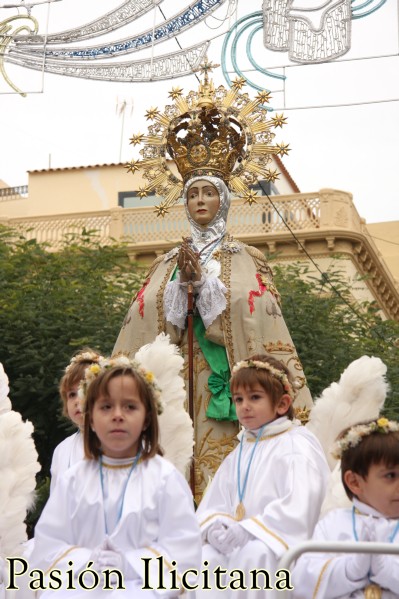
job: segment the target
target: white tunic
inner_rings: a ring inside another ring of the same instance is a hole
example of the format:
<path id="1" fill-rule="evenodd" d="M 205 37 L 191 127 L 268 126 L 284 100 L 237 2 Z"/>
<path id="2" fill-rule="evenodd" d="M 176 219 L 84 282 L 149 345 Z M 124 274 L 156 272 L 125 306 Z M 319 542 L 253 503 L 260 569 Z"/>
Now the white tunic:
<path id="1" fill-rule="evenodd" d="M 72 561 L 75 572 L 85 569 L 94 549 L 103 543 L 106 536 L 121 550 L 128 563 L 128 567 L 124 574 L 126 587 L 136 595 L 142 593 L 147 597 L 161 596 L 174 597 L 179 592 L 157 591 L 159 556 L 164 557 L 165 586 L 168 586 L 172 559 L 177 562 L 176 569 L 180 573 L 189 568 L 201 569 L 201 542 L 199 528 L 195 517 L 192 494 L 184 478 L 171 463 L 158 456 L 149 460 L 140 461 L 128 477 L 132 460 L 114 460 L 104 457 L 103 473 L 104 493 L 102 489 L 99 463 L 94 460 L 84 460 L 69 469 L 58 481 L 43 511 L 35 531 L 35 546 L 30 564 L 31 568 L 39 568 L 46 571 L 54 567 L 64 572 L 72 567 L 67 563 Z M 47 590 L 42 596 L 64 598 L 87 597 L 88 591 Z M 151 562 L 152 576 L 151 581 L 154 591 L 140 591 L 144 577 L 144 563 L 142 558 L 153 558 Z M 104 597 L 104 591 L 100 589 L 90 592 L 90 597 Z M 115 591 L 118 596 L 133 596 L 126 591 Z M 112 591 L 107 591 L 105 596 L 110 596 Z"/>
<path id="2" fill-rule="evenodd" d="M 354 554 L 346 554 L 306 553 L 298 560 L 293 572 L 293 582 L 295 589 L 293 593 L 293 599 L 308 599 L 312 597 L 316 599 L 364 599 L 365 582 L 349 580 L 346 573 L 346 564 Z M 352 508 L 348 509 L 337 509 L 330 512 L 317 524 L 313 537 L 316 541 L 348 541 L 353 542 L 357 539 L 354 537 Z M 387 543 L 399 520 L 386 519 L 374 509 L 354 499 L 354 504 L 360 513 L 355 513 L 355 523 L 358 540 L 362 541 L 362 530 L 368 529 L 373 531 L 373 540 Z M 389 555 L 384 555 L 384 571 L 383 575 L 384 585 L 382 595 L 383 599 L 399 599 L 399 556 Z M 392 542 L 399 544 L 399 531 Z M 375 581 L 371 575 L 371 582 L 378 582 L 381 586 L 381 581 Z"/>
<path id="3" fill-rule="evenodd" d="M 324 453 L 316 437 L 304 427 L 294 424 L 285 417 L 266 426 L 254 452 L 243 502 L 245 509 L 245 518 L 239 522 L 254 538 L 244 547 L 226 556 L 219 554 L 212 546 L 205 544 L 203 548 L 203 559 L 208 559 L 211 567 L 218 561 L 228 569 L 266 568 L 274 576 L 278 560 L 287 548 L 310 537 L 316 524 L 322 502 L 325 494 L 329 472 Z M 236 523 L 236 510 L 240 501 L 237 482 L 238 474 L 239 446 L 221 464 L 197 511 L 197 516 L 204 539 L 209 526 L 218 520 L 229 525 Z M 241 460 L 241 487 L 245 478 L 255 439 L 253 432 L 245 430 Z M 242 594 L 236 590 L 233 596 L 238 599 Z M 250 597 L 249 591 L 244 591 L 242 597 Z M 268 597 L 275 596 L 268 591 Z M 213 596 L 206 591 L 208 597 Z"/>
<path id="4" fill-rule="evenodd" d="M 84 458 L 83 434 L 78 430 L 76 433 L 68 437 L 56 446 L 54 451 L 50 470 L 51 478 L 50 492 L 52 492 L 55 486 L 58 476 L 67 470 L 73 465 Z"/>

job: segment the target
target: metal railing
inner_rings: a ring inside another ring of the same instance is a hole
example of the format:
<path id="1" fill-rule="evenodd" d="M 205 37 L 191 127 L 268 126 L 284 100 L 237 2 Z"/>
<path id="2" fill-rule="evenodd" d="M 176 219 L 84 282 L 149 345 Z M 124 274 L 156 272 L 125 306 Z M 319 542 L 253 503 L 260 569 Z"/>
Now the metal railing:
<path id="1" fill-rule="evenodd" d="M 0 201 L 8 201 L 18 199 L 26 198 L 28 194 L 28 185 L 24 185 L 22 186 L 10 187 L 0 188 Z"/>
<path id="2" fill-rule="evenodd" d="M 278 564 L 277 570 L 289 570 L 291 563 L 303 554 L 308 552 L 319 553 L 358 553 L 381 554 L 392 554 L 399 555 L 399 545 L 395 545 L 390 543 L 374 542 L 336 542 L 306 541 L 295 546 L 286 551 L 281 558 Z M 284 599 L 288 599 L 292 598 L 292 592 L 288 590 L 279 591 L 279 598 Z"/>

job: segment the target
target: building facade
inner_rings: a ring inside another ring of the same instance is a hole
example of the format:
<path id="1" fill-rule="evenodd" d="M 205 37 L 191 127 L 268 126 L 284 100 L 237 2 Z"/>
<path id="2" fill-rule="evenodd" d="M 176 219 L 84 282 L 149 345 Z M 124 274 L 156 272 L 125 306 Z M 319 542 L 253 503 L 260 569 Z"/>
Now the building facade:
<path id="1" fill-rule="evenodd" d="M 279 262 L 307 261 L 311 269 L 327 272 L 338 265 L 348 280 L 353 296 L 358 302 L 376 300 L 384 317 L 399 320 L 399 222 L 367 224 L 359 215 L 354 205 L 352 195 L 344 191 L 325 189 L 309 193 L 301 193 L 281 161 L 276 157 L 275 165 L 282 175 L 275 185 L 262 181 L 256 190 L 259 195 L 257 203 L 251 206 L 233 199 L 228 221 L 228 230 L 236 238 L 265 252 L 276 255 Z M 160 201 L 156 196 L 140 199 L 136 192 L 143 183 L 141 173 L 127 174 L 122 164 L 112 164 L 29 172 L 29 188 L 10 188 L 0 181 L 0 223 L 19 227 L 26 231 L 26 235 L 51 244 L 56 249 L 66 234 L 80 234 L 83 228 L 97 231 L 101 240 L 106 244 L 111 238 L 125 242 L 132 259 L 147 265 L 156 257 L 175 246 L 189 231 L 183 205 L 174 205 L 164 218 L 157 217 L 153 207 Z"/>

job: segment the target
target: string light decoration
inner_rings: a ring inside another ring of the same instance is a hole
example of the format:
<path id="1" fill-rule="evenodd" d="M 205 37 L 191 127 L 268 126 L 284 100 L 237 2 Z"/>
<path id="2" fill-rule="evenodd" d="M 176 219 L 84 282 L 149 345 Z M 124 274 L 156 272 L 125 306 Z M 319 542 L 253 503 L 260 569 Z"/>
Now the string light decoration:
<path id="1" fill-rule="evenodd" d="M 135 22 L 150 11 L 155 10 L 164 0 L 126 0 L 120 5 L 97 18 L 80 26 L 57 33 L 39 34 L 38 22 L 30 13 L 39 4 L 53 4 L 63 0 L 33 0 L 29 3 L 22 0 L 20 4 L 3 4 L 0 8 L 26 9 L 27 15 L 15 15 L 0 22 L 0 74 L 9 86 L 21 95 L 25 95 L 10 79 L 5 70 L 5 63 L 54 74 L 93 80 L 123 82 L 142 82 L 169 79 L 185 76 L 193 72 L 201 62 L 208 51 L 211 39 L 202 40 L 188 48 L 181 48 L 177 36 L 202 22 L 228 0 L 194 0 L 172 17 L 158 24 L 154 21 L 153 28 L 120 39 L 84 46 L 82 42 L 103 36 Z M 230 56 L 234 72 L 239 78 L 243 76 L 237 61 L 237 44 L 242 35 L 251 28 L 246 46 L 246 54 L 256 72 L 274 78 L 285 80 L 285 76 L 265 68 L 256 61 L 252 53 L 252 41 L 257 31 L 263 30 L 264 45 L 267 50 L 288 52 L 289 61 L 306 64 L 326 62 L 340 57 L 350 49 L 352 21 L 371 15 L 385 4 L 386 0 L 321 0 L 319 6 L 294 8 L 292 0 L 263 0 L 262 9 L 239 19 L 225 35 L 221 59 L 223 72 L 227 82 L 231 84 L 227 64 L 228 46 L 231 41 Z M 154 46 L 173 38 L 180 46 L 179 51 L 158 55 L 154 55 Z M 152 50 L 151 59 L 139 59 L 117 60 L 147 48 Z M 13 29 L 13 25 L 21 18 L 27 19 L 29 24 Z M 247 84 L 260 92 L 264 89 L 247 78 Z M 232 14 L 230 8 L 222 21 L 226 23 Z M 234 6 L 236 0 L 229 0 L 229 7 Z"/>

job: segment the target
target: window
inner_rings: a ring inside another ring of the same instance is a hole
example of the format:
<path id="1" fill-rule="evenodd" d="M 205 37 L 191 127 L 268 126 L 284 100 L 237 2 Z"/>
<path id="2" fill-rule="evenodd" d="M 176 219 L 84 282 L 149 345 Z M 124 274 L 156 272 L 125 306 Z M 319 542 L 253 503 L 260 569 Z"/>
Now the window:
<path id="1" fill-rule="evenodd" d="M 155 194 L 151 194 L 145 197 L 141 198 L 138 195 L 136 191 L 131 191 L 127 192 L 118 192 L 118 205 L 124 208 L 143 207 L 150 207 L 158 205 L 162 202 L 163 198 Z"/>
<path id="2" fill-rule="evenodd" d="M 259 180 L 258 183 L 252 186 L 251 187 L 252 190 L 256 191 L 257 195 L 262 196 L 269 195 L 279 195 L 279 192 L 277 188 L 274 184 L 274 183 L 269 181 L 263 180 Z"/>

